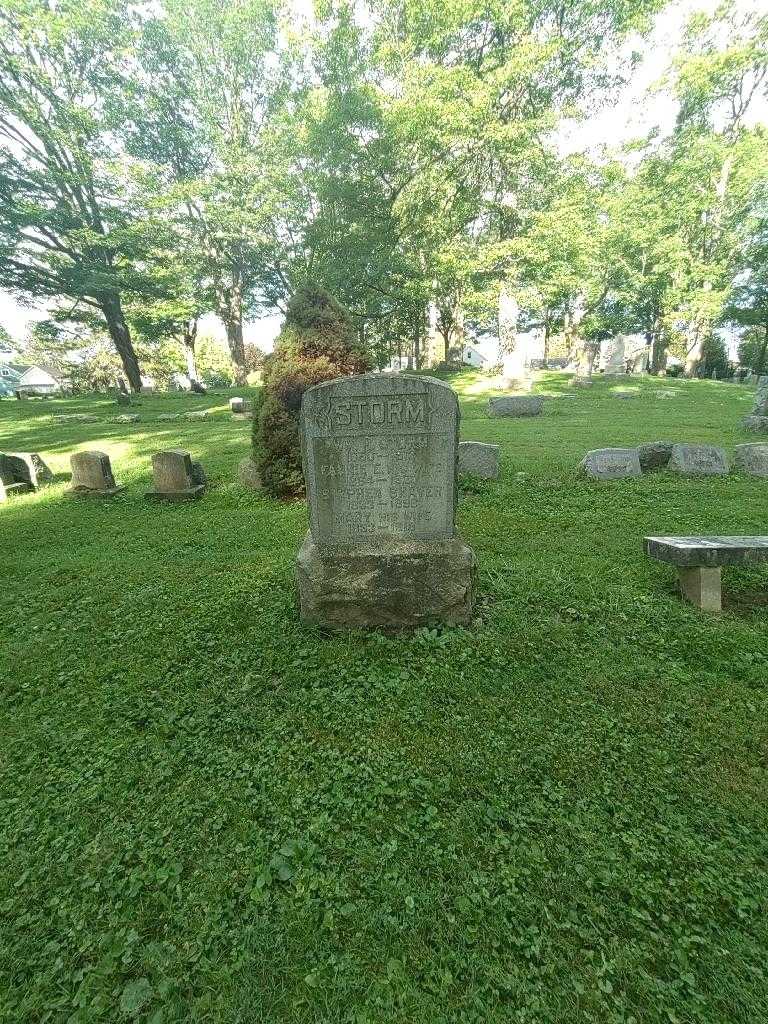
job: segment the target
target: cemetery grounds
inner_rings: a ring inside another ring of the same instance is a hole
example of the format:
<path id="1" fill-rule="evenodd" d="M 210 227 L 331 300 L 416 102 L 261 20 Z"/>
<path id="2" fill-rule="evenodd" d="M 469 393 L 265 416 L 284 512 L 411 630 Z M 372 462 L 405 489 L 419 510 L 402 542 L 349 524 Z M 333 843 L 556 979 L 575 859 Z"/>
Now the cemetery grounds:
<path id="1" fill-rule="evenodd" d="M 768 568 L 725 570 L 723 616 L 711 617 L 678 600 L 673 569 L 642 556 L 645 534 L 758 534 L 767 532 L 768 482 L 742 475 L 696 479 L 662 473 L 603 485 L 576 479 L 576 466 L 587 449 L 669 439 L 725 445 L 760 439 L 738 428 L 755 394 L 748 388 L 719 382 L 639 379 L 573 391 L 562 374 L 541 375 L 535 390 L 553 396 L 540 418 L 488 419 L 488 380 L 467 371 L 449 378 L 462 400 L 461 438 L 502 445 L 500 481 L 463 481 L 457 525 L 479 559 L 479 608 L 471 629 L 422 629 L 410 635 L 334 634 L 298 623 L 292 564 L 308 522 L 305 503 L 276 503 L 237 484 L 236 465 L 249 451 L 250 424 L 230 417 L 227 395 L 145 397 L 128 411 L 103 398 L 0 403 L 0 450 L 40 450 L 61 482 L 0 506 L 0 701 L 1 731 L 0 1021 L 16 1024 L 119 1022 L 403 1022 L 613 1022 L 625 1024 L 755 1024 L 768 1018 Z M 206 467 L 211 487 L 199 502 L 166 506 L 147 503 L 152 452 L 169 447 L 187 448 Z M 126 492 L 107 502 L 64 496 L 71 452 L 90 447 L 106 451 Z M 158 414 L 210 408 L 208 420 L 160 422 Z M 96 414 L 99 423 L 53 423 L 62 412 Z M 135 425 L 107 423 L 119 411 L 140 414 Z M 612 392 L 630 386 L 638 397 L 619 402 Z"/>

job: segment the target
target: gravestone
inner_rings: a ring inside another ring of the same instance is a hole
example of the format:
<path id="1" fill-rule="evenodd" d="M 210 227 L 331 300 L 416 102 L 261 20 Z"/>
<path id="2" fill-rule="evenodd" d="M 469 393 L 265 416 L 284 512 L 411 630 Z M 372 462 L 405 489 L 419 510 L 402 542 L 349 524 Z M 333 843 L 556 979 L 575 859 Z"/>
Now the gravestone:
<path id="1" fill-rule="evenodd" d="M 729 469 L 728 457 L 724 449 L 714 446 L 690 444 L 674 444 L 668 466 L 670 470 L 686 475 L 723 475 L 728 473 Z"/>
<path id="2" fill-rule="evenodd" d="M 122 391 L 118 391 L 116 395 L 116 404 L 119 406 L 130 406 L 132 403 L 131 395 Z"/>
<path id="3" fill-rule="evenodd" d="M 242 414 L 246 412 L 245 401 L 242 397 L 234 397 L 230 399 L 230 411 L 234 414 Z"/>
<path id="4" fill-rule="evenodd" d="M 40 486 L 53 481 L 53 474 L 38 452 L 13 452 L 0 455 L 0 459 L 4 457 L 7 461 L 7 468 L 14 478 L 14 482 L 27 483 L 31 489 L 37 490 Z"/>
<path id="5" fill-rule="evenodd" d="M 753 476 L 768 477 L 768 443 L 738 444 L 734 450 L 736 463 L 741 470 Z"/>
<path id="6" fill-rule="evenodd" d="M 576 375 L 570 381 L 570 386 L 579 388 L 592 387 L 594 382 L 591 377 L 586 377 Z"/>
<path id="7" fill-rule="evenodd" d="M 72 478 L 69 493 L 78 495 L 110 497 L 125 489 L 120 485 L 116 484 L 112 471 L 109 455 L 99 451 L 84 451 L 73 454 L 70 459 Z"/>
<path id="8" fill-rule="evenodd" d="M 253 490 L 261 490 L 261 483 L 257 467 L 255 461 L 250 456 L 245 458 L 238 463 L 237 472 L 238 481 L 244 486 Z"/>
<path id="9" fill-rule="evenodd" d="M 204 481 L 200 479 L 202 468 L 199 463 L 193 463 L 189 453 L 182 450 L 171 449 L 155 453 L 152 458 L 154 489 L 145 495 L 149 498 L 179 501 L 199 498 L 205 490 Z"/>
<path id="10" fill-rule="evenodd" d="M 641 444 L 637 447 L 641 469 L 644 473 L 655 469 L 666 468 L 669 463 L 674 445 L 674 442 L 664 441 L 655 441 Z"/>
<path id="11" fill-rule="evenodd" d="M 124 414 L 108 418 L 108 422 L 120 424 L 134 424 L 140 421 L 140 418 L 138 414 Z"/>
<path id="12" fill-rule="evenodd" d="M 310 511 L 310 527 L 296 561 L 302 620 L 341 627 L 413 628 L 436 620 L 455 625 L 471 622 L 476 557 L 455 531 L 456 473 L 459 410 L 457 398 L 449 386 L 431 378 L 370 374 L 318 384 L 305 393 L 301 409 L 302 456 Z"/>
<path id="13" fill-rule="evenodd" d="M 586 454 L 579 467 L 581 473 L 592 479 L 599 480 L 613 480 L 642 476 L 641 466 L 637 449 L 615 448 L 606 448 L 590 451 Z"/>
<path id="14" fill-rule="evenodd" d="M 184 413 L 184 419 L 190 421 L 203 420 L 208 418 L 208 410 L 201 410 L 197 411 L 192 411 Z"/>
<path id="15" fill-rule="evenodd" d="M 498 445 L 469 441 L 459 443 L 458 450 L 458 469 L 459 473 L 470 475 L 483 479 L 497 479 L 499 475 L 499 455 L 500 449 Z"/>
<path id="16" fill-rule="evenodd" d="M 153 385 L 142 385 L 140 391 L 141 395 L 150 397 L 154 395 L 154 390 L 155 390 Z"/>
<path id="17" fill-rule="evenodd" d="M 607 344 L 606 363 L 604 373 L 607 377 L 625 375 L 626 370 L 625 349 L 625 340 L 623 336 L 619 335 L 608 340 Z"/>
<path id="18" fill-rule="evenodd" d="M 765 417 L 768 416 L 768 376 L 759 376 L 757 383 L 757 387 L 755 404 L 752 413 L 755 416 Z"/>
<path id="19" fill-rule="evenodd" d="M 20 460 L 0 452 L 0 501 L 6 501 L 11 494 L 18 493 L 23 493 L 34 489 L 25 474 L 26 466 Z"/>
<path id="20" fill-rule="evenodd" d="M 529 417 L 538 415 L 542 412 L 544 400 L 542 396 L 521 396 L 507 395 L 489 399 L 489 414 L 494 417 Z"/>

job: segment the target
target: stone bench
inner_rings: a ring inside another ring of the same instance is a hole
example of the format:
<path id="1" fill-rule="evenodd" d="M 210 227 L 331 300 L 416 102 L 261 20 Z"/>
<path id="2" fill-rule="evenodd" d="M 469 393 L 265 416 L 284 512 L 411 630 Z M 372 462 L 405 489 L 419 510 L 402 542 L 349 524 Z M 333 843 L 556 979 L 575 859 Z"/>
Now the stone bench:
<path id="1" fill-rule="evenodd" d="M 768 536 L 661 536 L 644 538 L 644 550 L 649 557 L 673 564 L 678 568 L 680 587 L 683 596 L 702 610 L 721 612 L 721 571 L 723 566 L 740 565 L 751 565 L 768 560 Z"/>

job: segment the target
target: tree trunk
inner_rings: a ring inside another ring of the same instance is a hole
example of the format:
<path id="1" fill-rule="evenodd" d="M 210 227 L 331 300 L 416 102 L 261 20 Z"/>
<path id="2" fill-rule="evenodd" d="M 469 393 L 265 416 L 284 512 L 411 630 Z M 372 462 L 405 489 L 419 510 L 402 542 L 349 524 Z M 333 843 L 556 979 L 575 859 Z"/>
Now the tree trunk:
<path id="1" fill-rule="evenodd" d="M 755 366 L 755 373 L 758 377 L 765 374 L 768 367 L 767 363 L 768 351 L 768 321 L 764 326 L 764 337 L 760 351 Z"/>
<path id="2" fill-rule="evenodd" d="M 99 301 L 109 333 L 120 359 L 130 387 L 134 393 L 140 393 L 142 387 L 140 367 L 132 342 L 129 329 L 123 314 L 120 298 L 117 293 L 109 293 L 102 296 Z"/>
<path id="3" fill-rule="evenodd" d="M 195 350 L 197 331 L 197 321 L 187 321 L 184 326 L 183 342 L 187 366 L 187 374 L 191 382 L 199 382 L 199 379 L 196 364 L 196 357 Z"/>
<path id="4" fill-rule="evenodd" d="M 545 313 L 544 322 L 543 357 L 544 369 L 546 370 L 548 365 L 550 330 L 550 320 L 548 309 Z"/>
<path id="5" fill-rule="evenodd" d="M 415 368 L 418 372 L 420 368 L 421 350 L 420 352 L 421 338 L 421 320 L 422 312 L 420 308 L 417 312 L 415 323 L 414 338 L 414 360 Z"/>
<path id="6" fill-rule="evenodd" d="M 235 384 L 241 386 L 246 383 L 247 371 L 245 365 L 245 358 L 242 321 L 242 313 L 240 308 L 238 316 L 224 321 L 226 331 L 228 347 L 233 364 Z"/>
<path id="7" fill-rule="evenodd" d="M 695 377 L 703 354 L 704 338 L 704 333 L 699 324 L 697 322 L 690 330 L 688 334 L 689 343 L 687 351 L 684 373 L 686 378 L 691 378 Z"/>

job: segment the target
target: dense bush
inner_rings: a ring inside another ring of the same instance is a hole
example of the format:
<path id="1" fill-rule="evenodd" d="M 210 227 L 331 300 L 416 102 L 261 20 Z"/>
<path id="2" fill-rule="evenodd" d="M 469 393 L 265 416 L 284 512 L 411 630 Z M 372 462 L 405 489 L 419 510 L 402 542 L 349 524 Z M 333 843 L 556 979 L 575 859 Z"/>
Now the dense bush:
<path id="1" fill-rule="evenodd" d="M 276 497 L 298 496 L 304 493 L 304 481 L 301 467 L 299 417 L 303 394 L 310 387 L 321 382 L 368 371 L 373 365 L 370 353 L 358 338 L 348 313 L 322 287 L 308 283 L 297 290 L 288 307 L 285 323 L 275 345 L 274 352 L 265 359 L 262 396 L 254 422 L 254 454 L 261 482 L 266 491 Z"/>

